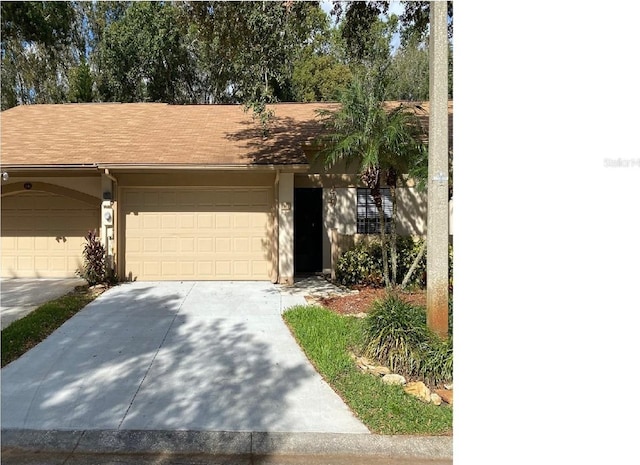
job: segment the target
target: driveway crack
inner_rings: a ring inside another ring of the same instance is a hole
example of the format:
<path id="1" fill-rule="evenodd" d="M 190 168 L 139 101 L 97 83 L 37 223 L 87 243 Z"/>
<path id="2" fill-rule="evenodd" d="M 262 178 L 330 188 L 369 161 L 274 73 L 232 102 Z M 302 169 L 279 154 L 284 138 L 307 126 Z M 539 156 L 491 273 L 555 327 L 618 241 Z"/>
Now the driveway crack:
<path id="1" fill-rule="evenodd" d="M 193 283 L 181 303 L 166 331 L 160 344 L 155 352 L 135 393 L 133 396 L 129 405 L 118 425 L 117 430 L 120 430 L 123 423 L 127 417 L 130 410 L 155 361 L 159 352 L 164 345 L 165 341 L 179 314 L 182 308 L 185 301 L 186 301 L 194 287 L 195 287 L 196 283 Z"/>

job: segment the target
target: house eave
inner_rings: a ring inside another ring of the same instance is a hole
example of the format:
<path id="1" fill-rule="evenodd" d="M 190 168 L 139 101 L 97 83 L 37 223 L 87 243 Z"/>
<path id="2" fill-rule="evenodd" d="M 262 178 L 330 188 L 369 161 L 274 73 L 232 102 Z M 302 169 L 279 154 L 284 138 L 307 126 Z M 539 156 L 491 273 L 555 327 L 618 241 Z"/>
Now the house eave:
<path id="1" fill-rule="evenodd" d="M 93 171 L 105 169 L 123 171 L 171 171 L 176 170 L 205 171 L 272 171 L 305 172 L 309 170 L 309 164 L 303 164 L 149 164 L 127 163 L 125 164 L 96 163 L 92 164 L 62 164 L 40 165 L 18 164 L 6 164 L 0 165 L 1 171 L 50 171 L 54 170 L 75 171 Z"/>
<path id="2" fill-rule="evenodd" d="M 46 171 L 64 169 L 64 170 L 81 171 L 94 171 L 98 169 L 97 164 L 62 164 L 48 165 L 36 164 L 38 165 L 30 164 L 1 164 L 0 169 L 3 171 Z"/>
<path id="3" fill-rule="evenodd" d="M 99 163 L 97 165 L 98 169 L 137 171 L 141 170 L 148 171 L 173 170 L 212 171 L 242 171 L 246 170 L 253 171 L 274 171 L 283 170 L 297 172 L 303 172 L 308 171 L 310 165 L 306 164 L 140 164 L 132 163 L 123 164 L 121 163 L 117 164 Z"/>

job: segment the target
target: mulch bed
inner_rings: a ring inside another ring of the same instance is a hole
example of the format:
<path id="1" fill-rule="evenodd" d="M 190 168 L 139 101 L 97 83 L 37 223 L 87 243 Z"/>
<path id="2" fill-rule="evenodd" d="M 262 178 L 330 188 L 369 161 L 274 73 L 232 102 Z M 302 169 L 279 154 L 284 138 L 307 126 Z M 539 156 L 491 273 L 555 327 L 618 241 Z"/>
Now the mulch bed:
<path id="1" fill-rule="evenodd" d="M 340 297 L 321 298 L 317 299 L 323 306 L 339 314 L 350 314 L 367 313 L 375 300 L 383 298 L 387 290 L 381 288 L 359 287 L 359 293 Z M 399 292 L 401 298 L 406 301 L 414 305 L 426 306 L 426 293 L 422 291 L 420 292 Z"/>

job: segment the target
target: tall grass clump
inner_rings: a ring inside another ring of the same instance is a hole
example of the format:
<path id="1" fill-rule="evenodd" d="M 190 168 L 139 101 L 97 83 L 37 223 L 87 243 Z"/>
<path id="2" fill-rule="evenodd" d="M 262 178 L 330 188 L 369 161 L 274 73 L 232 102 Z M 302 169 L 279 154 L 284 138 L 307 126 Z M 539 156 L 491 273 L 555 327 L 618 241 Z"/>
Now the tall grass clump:
<path id="1" fill-rule="evenodd" d="M 453 377 L 453 344 L 451 338 L 442 340 L 426 327 L 426 316 L 423 308 L 409 304 L 392 292 L 383 299 L 375 301 L 365 320 L 364 350 L 365 355 L 387 366 L 393 371 L 411 378 L 424 380 L 427 384 L 436 385 L 451 381 Z"/>

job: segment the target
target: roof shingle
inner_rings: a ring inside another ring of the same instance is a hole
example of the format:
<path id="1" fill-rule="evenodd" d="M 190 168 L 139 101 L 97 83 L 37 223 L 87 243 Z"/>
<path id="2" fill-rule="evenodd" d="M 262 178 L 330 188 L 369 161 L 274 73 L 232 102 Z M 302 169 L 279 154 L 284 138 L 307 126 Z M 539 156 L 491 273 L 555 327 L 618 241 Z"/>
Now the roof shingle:
<path id="1" fill-rule="evenodd" d="M 311 143 L 322 130 L 321 120 L 315 111 L 319 109 L 338 109 L 336 103 L 282 103 L 271 106 L 276 114 L 269 127 L 269 138 L 263 138 L 260 123 L 253 119 L 251 112 L 244 112 L 242 105 L 172 105 L 161 103 L 90 103 L 86 104 L 45 104 L 14 107 L 1 113 L 1 165 L 127 165 L 272 165 L 307 164 L 303 146 Z"/>

